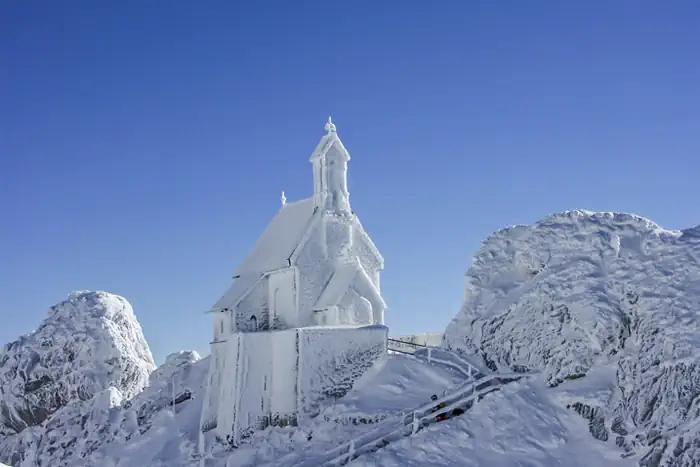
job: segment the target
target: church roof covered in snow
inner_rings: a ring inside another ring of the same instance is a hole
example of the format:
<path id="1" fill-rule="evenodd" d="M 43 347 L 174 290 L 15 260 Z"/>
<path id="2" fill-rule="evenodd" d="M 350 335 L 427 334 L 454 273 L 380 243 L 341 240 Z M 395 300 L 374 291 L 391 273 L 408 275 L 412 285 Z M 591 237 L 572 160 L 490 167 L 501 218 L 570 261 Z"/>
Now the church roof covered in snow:
<path id="1" fill-rule="evenodd" d="M 289 266 L 289 258 L 300 243 L 314 214 L 314 201 L 312 197 L 295 202 L 286 203 L 275 216 L 259 239 L 257 240 L 249 254 L 234 272 L 234 278 L 245 275 L 252 274 L 257 275 L 277 269 Z"/>

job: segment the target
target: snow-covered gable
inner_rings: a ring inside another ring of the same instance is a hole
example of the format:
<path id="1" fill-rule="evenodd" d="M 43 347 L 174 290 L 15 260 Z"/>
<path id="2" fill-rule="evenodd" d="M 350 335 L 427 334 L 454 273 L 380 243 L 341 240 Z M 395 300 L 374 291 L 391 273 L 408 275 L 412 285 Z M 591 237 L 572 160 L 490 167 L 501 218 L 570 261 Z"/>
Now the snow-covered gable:
<path id="1" fill-rule="evenodd" d="M 320 310 L 337 305 L 351 284 L 358 272 L 358 265 L 354 262 L 350 262 L 336 267 L 334 272 L 315 305 L 313 310 Z"/>
<path id="2" fill-rule="evenodd" d="M 329 120 L 326 126 L 327 134 L 323 136 L 314 151 L 310 157 L 309 161 L 325 157 L 332 148 L 340 152 L 346 161 L 351 159 L 349 153 L 338 136 L 336 130 L 335 125 Z"/>
<path id="3" fill-rule="evenodd" d="M 315 310 L 321 310 L 337 305 L 351 286 L 357 281 L 357 287 L 375 303 L 379 304 L 382 310 L 387 307 L 379 292 L 357 259 L 356 260 L 336 267 L 334 272 L 319 299 L 314 307 Z"/>
<path id="4" fill-rule="evenodd" d="M 369 250 L 369 254 L 373 257 L 377 264 L 379 269 L 383 269 L 384 265 L 384 259 L 369 235 L 366 232 L 364 228 L 360 222 L 356 214 L 353 219 L 354 227 L 354 231 L 357 239 Z M 365 255 L 360 255 L 360 260 L 364 259 Z"/>
<path id="5" fill-rule="evenodd" d="M 314 198 L 307 198 L 299 201 L 285 204 L 272 220 L 262 235 L 256 242 L 248 255 L 234 272 L 234 279 L 249 274 L 255 275 L 290 266 L 289 259 L 300 243 L 302 238 L 307 231 L 314 213 Z"/>

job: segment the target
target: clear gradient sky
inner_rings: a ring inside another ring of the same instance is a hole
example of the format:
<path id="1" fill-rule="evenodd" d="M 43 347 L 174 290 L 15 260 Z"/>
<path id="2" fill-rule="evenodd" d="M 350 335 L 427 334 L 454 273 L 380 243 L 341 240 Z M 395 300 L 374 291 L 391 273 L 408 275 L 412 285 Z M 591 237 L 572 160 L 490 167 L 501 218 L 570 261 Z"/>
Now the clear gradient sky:
<path id="1" fill-rule="evenodd" d="M 406 1 L 245 2 L 223 1 L 3 1 L 0 5 L 0 344 L 34 329 L 50 307 L 76 289 L 104 290 L 122 295 L 132 303 L 157 360 L 181 348 L 208 353 L 211 316 L 203 314 L 229 286 L 232 272 L 278 209 L 281 189 L 291 201 L 313 193 L 310 157 L 329 114 L 352 157 L 349 168 L 350 202 L 386 259 L 381 285 L 389 308 L 385 317 L 394 334 L 442 329 L 460 308 L 464 275 L 481 240 L 494 230 L 513 224 L 534 222 L 551 212 L 577 208 L 639 213 L 670 229 L 700 224 L 700 3 L 696 1 Z"/>

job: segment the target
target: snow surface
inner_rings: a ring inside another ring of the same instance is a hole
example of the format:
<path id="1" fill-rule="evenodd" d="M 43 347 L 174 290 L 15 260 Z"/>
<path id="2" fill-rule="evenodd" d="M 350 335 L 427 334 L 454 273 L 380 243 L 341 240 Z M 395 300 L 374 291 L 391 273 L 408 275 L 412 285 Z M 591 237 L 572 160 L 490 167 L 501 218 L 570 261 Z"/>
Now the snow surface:
<path id="1" fill-rule="evenodd" d="M 446 466 L 483 467 L 517 466 L 540 467 L 563 466 L 569 467 L 632 466 L 634 461 L 621 459 L 618 450 L 610 448 L 601 442 L 593 441 L 584 422 L 570 412 L 549 400 L 545 386 L 535 381 L 506 385 L 498 392 L 491 394 L 462 416 L 432 425 L 410 437 L 402 439 L 374 453 L 366 454 L 347 465 L 353 466 L 402 467 Z"/>
<path id="2" fill-rule="evenodd" d="M 542 370 L 549 386 L 567 389 L 559 394 L 560 401 L 587 420 L 592 436 L 635 454 L 648 455 L 640 461 L 644 465 L 692 466 L 700 460 L 700 238 L 698 228 L 681 231 L 666 231 L 647 219 L 627 214 L 572 211 L 553 215 L 531 226 L 517 226 L 500 231 L 484 241 L 466 275 L 463 309 L 445 330 L 444 346 L 479 356 L 489 367 L 506 371 Z"/>

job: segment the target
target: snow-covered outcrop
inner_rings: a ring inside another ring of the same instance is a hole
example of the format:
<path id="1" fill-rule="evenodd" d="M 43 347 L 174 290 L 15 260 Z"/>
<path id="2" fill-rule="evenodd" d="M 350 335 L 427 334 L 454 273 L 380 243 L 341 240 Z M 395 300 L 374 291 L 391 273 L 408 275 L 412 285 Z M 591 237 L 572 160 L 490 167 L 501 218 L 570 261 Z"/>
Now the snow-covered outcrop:
<path id="1" fill-rule="evenodd" d="M 514 371 L 542 370 L 550 386 L 557 386 L 565 404 L 589 420 L 590 431 L 597 439 L 616 443 L 621 449 L 642 455 L 640 466 L 696 466 L 700 455 L 700 227 L 681 231 L 666 231 L 650 221 L 635 215 L 573 211 L 553 215 L 531 226 L 518 226 L 499 231 L 483 243 L 466 275 L 463 308 L 446 329 L 443 345 L 480 356 L 490 368 Z"/>
<path id="2" fill-rule="evenodd" d="M 42 426 L 30 427 L 17 434 L 0 438 L 0 459 L 15 467 L 70 467 L 78 465 L 88 467 L 145 466 L 164 466 L 174 467 L 195 465 L 201 404 L 208 367 L 207 359 L 201 360 L 196 352 L 187 351 L 170 355 L 164 364 L 152 373 L 151 385 L 130 399 L 125 398 L 117 388 L 110 387 L 97 394 L 90 400 L 73 402 L 55 412 Z"/>
<path id="3" fill-rule="evenodd" d="M 149 375 L 155 367 L 151 353 L 130 305 L 124 298 L 103 292 L 73 292 L 67 300 L 50 308 L 48 315 L 36 330 L 4 346 L 0 352 L 0 436 L 17 433 L 29 427 L 41 424 L 53 413 L 74 401 L 85 401 L 112 387 L 124 398 L 131 398 L 147 385 Z"/>

